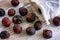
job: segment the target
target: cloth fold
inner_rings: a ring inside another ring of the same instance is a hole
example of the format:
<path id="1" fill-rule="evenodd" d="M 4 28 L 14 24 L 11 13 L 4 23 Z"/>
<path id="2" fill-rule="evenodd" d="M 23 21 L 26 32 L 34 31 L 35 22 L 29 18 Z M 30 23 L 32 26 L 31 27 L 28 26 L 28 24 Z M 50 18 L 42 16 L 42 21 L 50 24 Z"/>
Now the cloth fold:
<path id="1" fill-rule="evenodd" d="M 44 1 L 46 6 L 48 7 L 49 13 L 52 19 L 53 18 L 56 16 L 59 16 L 60 14 L 60 0 L 42 0 Z"/>

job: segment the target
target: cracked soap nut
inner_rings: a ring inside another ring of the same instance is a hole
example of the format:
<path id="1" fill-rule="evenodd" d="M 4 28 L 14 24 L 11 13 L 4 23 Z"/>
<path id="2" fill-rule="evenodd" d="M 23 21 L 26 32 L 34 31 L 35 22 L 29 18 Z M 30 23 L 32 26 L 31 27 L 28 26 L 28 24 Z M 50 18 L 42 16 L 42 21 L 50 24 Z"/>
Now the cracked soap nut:
<path id="1" fill-rule="evenodd" d="M 5 14 L 5 10 L 1 8 L 0 9 L 0 17 L 4 16 Z"/>
<path id="2" fill-rule="evenodd" d="M 52 31 L 50 30 L 45 29 L 44 31 L 43 29 L 43 37 L 47 39 L 52 38 Z"/>
<path id="3" fill-rule="evenodd" d="M 34 35 L 36 31 L 35 31 L 34 27 L 29 27 L 26 29 L 26 33 L 29 35 Z"/>
<path id="4" fill-rule="evenodd" d="M 38 8 L 39 13 L 42 14 L 42 12 L 40 8 Z"/>
<path id="5" fill-rule="evenodd" d="M 11 22 L 8 17 L 4 17 L 2 20 L 2 22 L 3 26 L 8 27 L 10 26 Z"/>
<path id="6" fill-rule="evenodd" d="M 42 24 L 41 21 L 36 21 L 34 25 L 35 30 L 40 30 L 42 28 Z"/>
<path id="7" fill-rule="evenodd" d="M 26 8 L 22 7 L 20 9 L 19 7 L 19 12 L 21 15 L 22 16 L 26 16 L 28 12 L 28 10 Z"/>
<path id="8" fill-rule="evenodd" d="M 17 15 L 15 15 L 12 20 L 14 22 L 12 23 L 19 24 L 23 22 L 23 18 L 21 16 Z"/>
<path id="9" fill-rule="evenodd" d="M 10 16 L 14 16 L 15 14 L 15 10 L 13 9 L 9 9 L 8 12 L 9 17 Z"/>
<path id="10" fill-rule="evenodd" d="M 36 15 L 33 13 L 29 13 L 28 15 L 27 13 L 26 20 L 29 22 L 34 22 L 36 18 Z"/>
<path id="11" fill-rule="evenodd" d="M 56 16 L 58 17 L 53 18 L 53 24 L 56 26 L 60 26 L 60 17 Z"/>
<path id="12" fill-rule="evenodd" d="M 13 6 L 18 6 L 19 4 L 19 0 L 11 0 L 12 7 Z"/>
<path id="13" fill-rule="evenodd" d="M 13 31 L 18 34 L 22 32 L 22 27 L 16 24 L 13 26 Z"/>
<path id="14" fill-rule="evenodd" d="M 10 34 L 6 31 L 2 31 L 0 34 L 0 38 L 2 39 L 6 39 L 10 37 Z"/>

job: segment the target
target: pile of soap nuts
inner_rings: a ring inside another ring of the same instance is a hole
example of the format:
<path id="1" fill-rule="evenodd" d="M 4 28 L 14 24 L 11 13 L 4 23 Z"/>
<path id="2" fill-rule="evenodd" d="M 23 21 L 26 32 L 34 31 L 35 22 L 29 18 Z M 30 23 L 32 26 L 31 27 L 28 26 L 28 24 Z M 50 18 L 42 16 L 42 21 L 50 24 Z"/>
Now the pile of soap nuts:
<path id="1" fill-rule="evenodd" d="M 25 17 L 27 21 L 27 22 L 31 23 L 35 21 L 36 19 L 36 15 L 33 13 L 29 13 L 28 15 L 28 11 L 27 8 L 22 7 L 20 8 L 19 9 L 19 14 L 21 15 L 14 15 L 16 14 L 16 10 L 14 9 L 9 9 L 8 12 L 8 16 L 12 17 L 13 15 L 12 21 L 14 24 L 13 29 L 14 33 L 19 34 L 21 33 L 23 29 L 22 28 L 20 25 L 17 25 L 23 23 L 23 18 L 21 17 L 25 16 Z M 27 28 L 26 31 L 27 35 L 34 35 L 36 31 L 40 30 L 42 28 L 42 24 L 40 20 L 37 20 L 34 24 L 34 25 Z M 44 30 L 43 31 L 43 37 L 47 39 L 52 38 L 52 31 L 47 29 L 46 29 Z M 2 19 L 2 23 L 4 27 L 9 27 L 11 24 L 11 22 L 9 18 L 8 17 L 5 17 Z M 6 31 L 2 31 L 0 34 L 0 38 L 3 39 L 9 38 L 10 37 L 10 33 Z M 55 26 L 60 26 L 60 17 L 56 16 L 58 17 L 53 18 L 53 20 L 52 21 Z M 19 0 L 11 0 L 11 4 L 13 7 L 17 7 L 19 4 L 20 3 Z M 5 14 L 5 10 L 2 8 L 0 8 L 0 17 L 3 17 Z M 42 11 L 38 10 L 39 11 L 41 12 Z"/>

